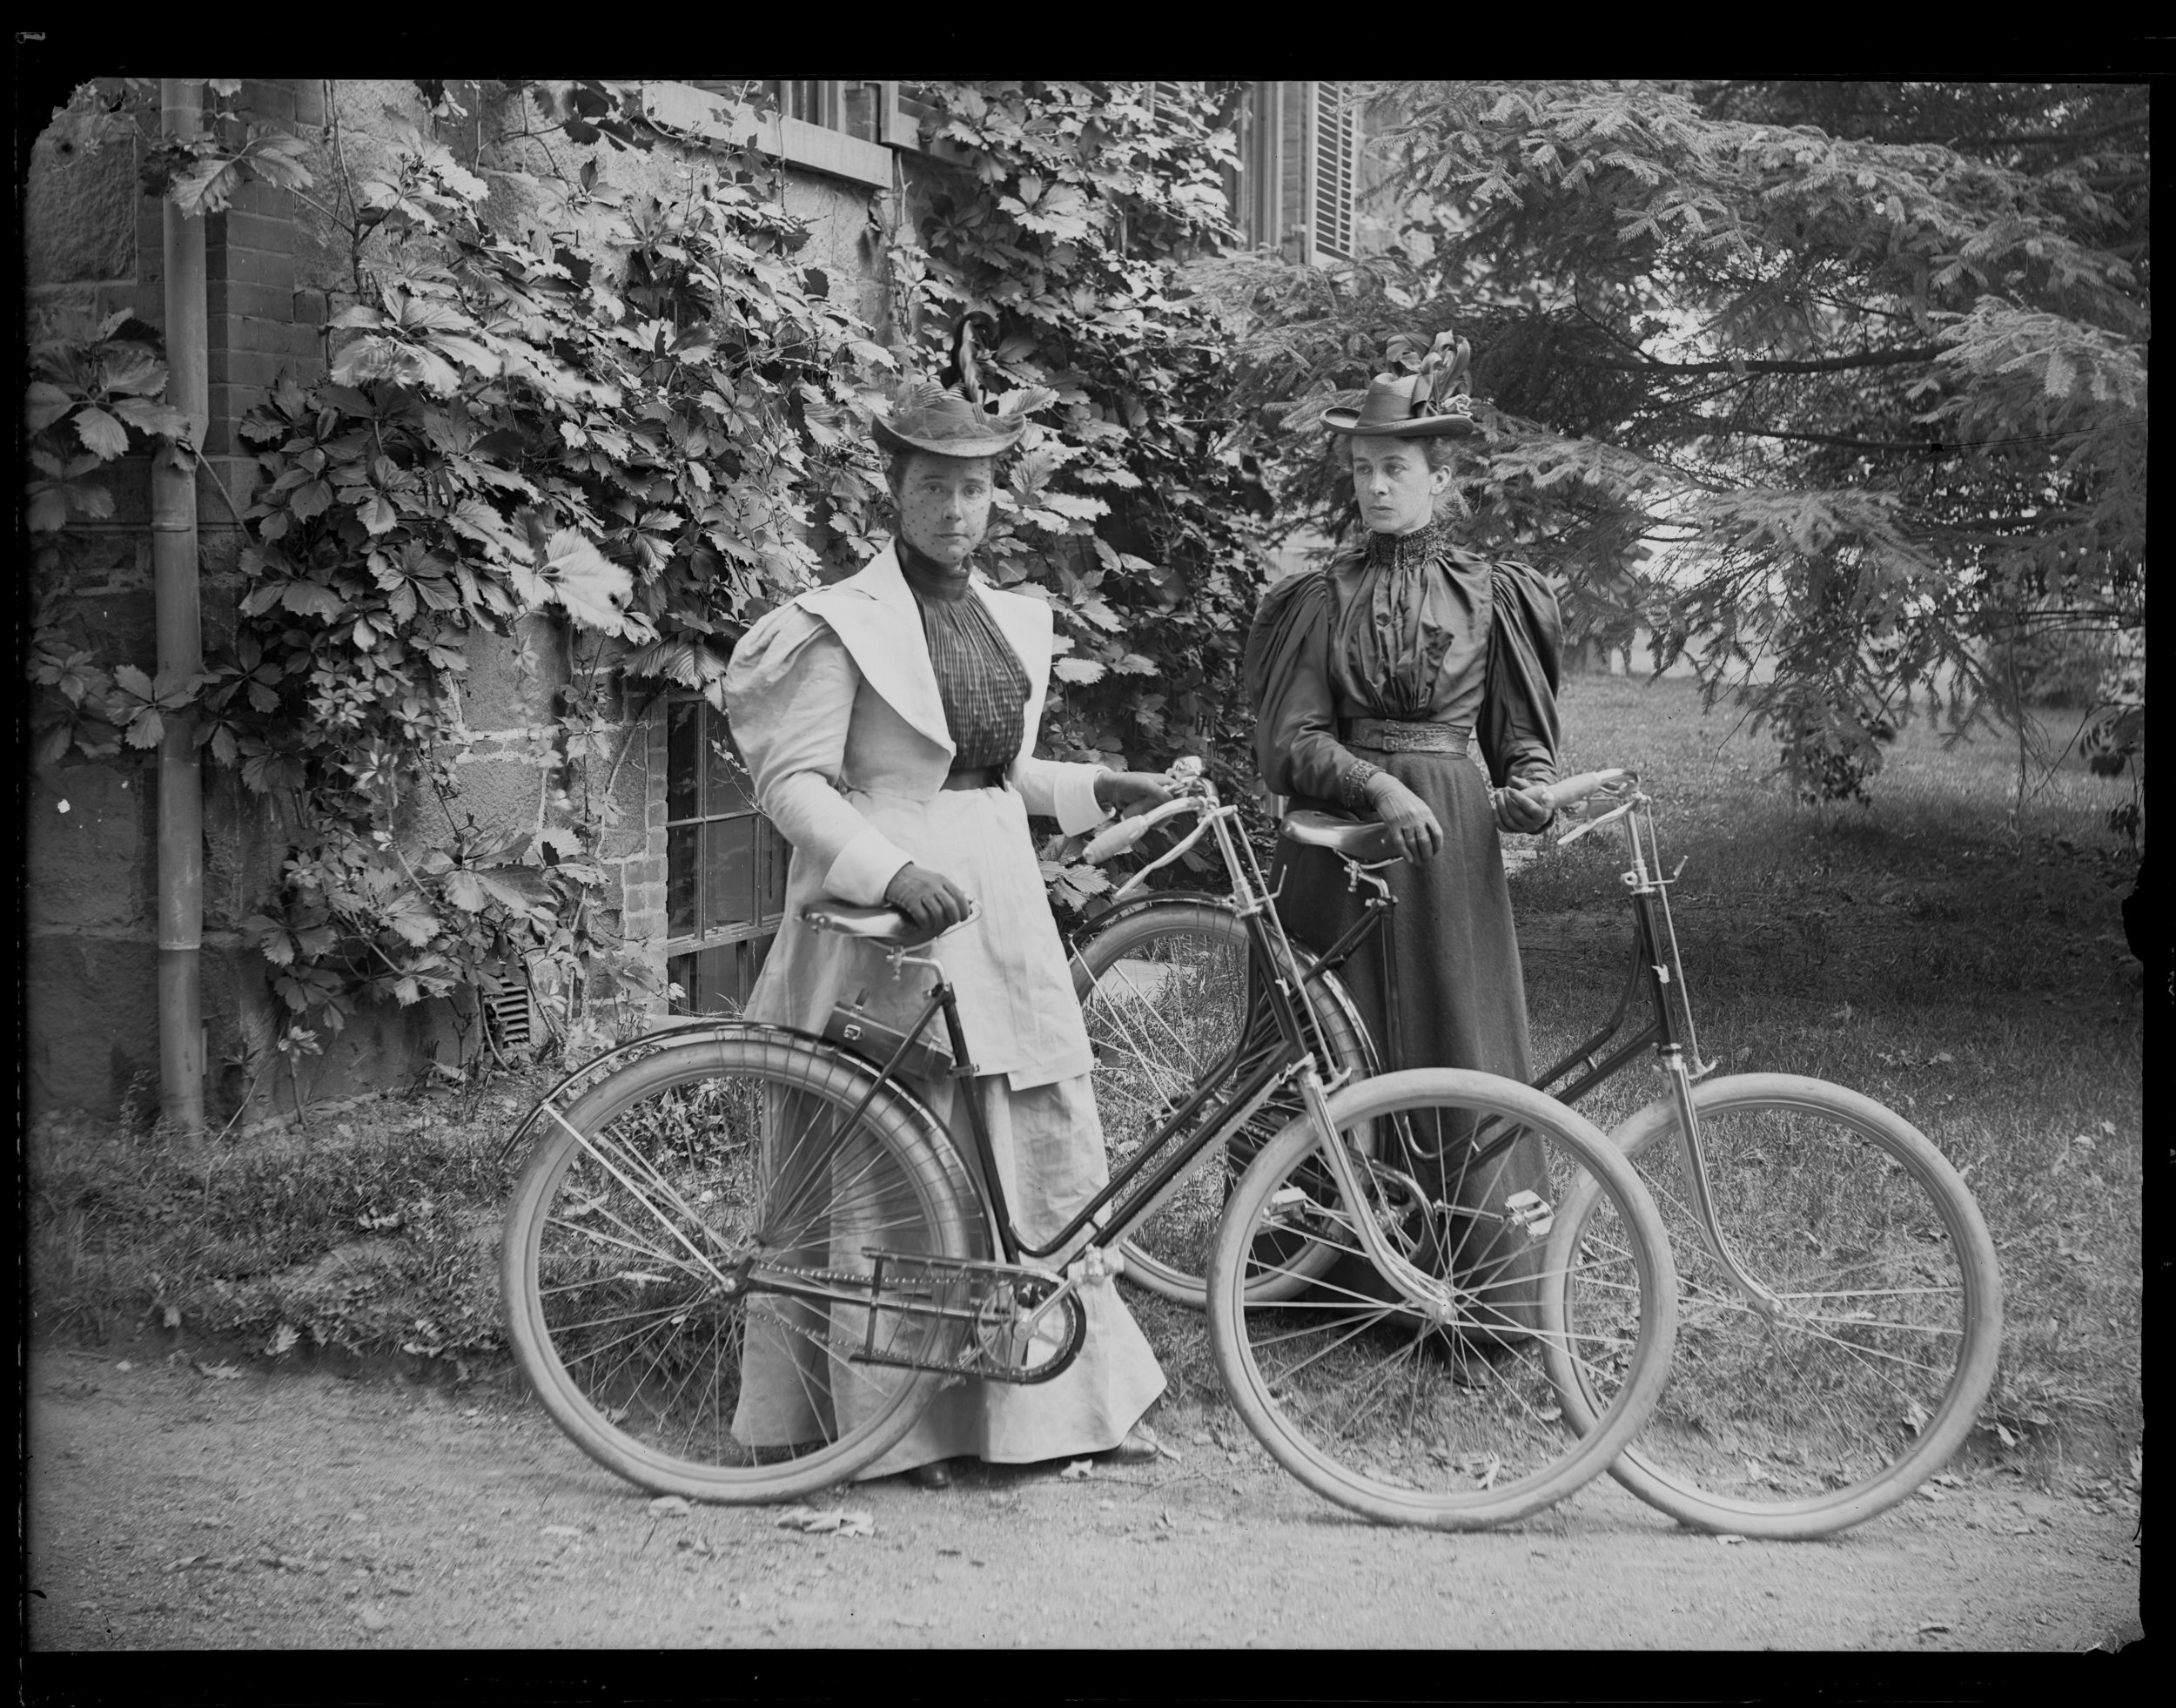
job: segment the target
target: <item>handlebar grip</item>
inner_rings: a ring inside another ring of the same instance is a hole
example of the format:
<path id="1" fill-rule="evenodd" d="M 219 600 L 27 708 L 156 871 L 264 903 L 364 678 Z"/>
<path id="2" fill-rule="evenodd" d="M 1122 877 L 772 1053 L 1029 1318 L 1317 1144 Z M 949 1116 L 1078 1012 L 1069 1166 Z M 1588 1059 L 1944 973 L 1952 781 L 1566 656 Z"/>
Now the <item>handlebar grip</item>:
<path id="1" fill-rule="evenodd" d="M 1561 811 L 1598 790 L 1614 789 L 1627 783 L 1637 783 L 1637 773 L 1621 767 L 1582 773 L 1549 785 L 1549 791 L 1558 810 Z"/>
<path id="2" fill-rule="evenodd" d="M 1145 815 L 1135 818 L 1119 820 L 1098 833 L 1087 843 L 1082 851 L 1082 857 L 1090 864 L 1099 864 L 1132 847 L 1151 827 L 1151 820 Z"/>

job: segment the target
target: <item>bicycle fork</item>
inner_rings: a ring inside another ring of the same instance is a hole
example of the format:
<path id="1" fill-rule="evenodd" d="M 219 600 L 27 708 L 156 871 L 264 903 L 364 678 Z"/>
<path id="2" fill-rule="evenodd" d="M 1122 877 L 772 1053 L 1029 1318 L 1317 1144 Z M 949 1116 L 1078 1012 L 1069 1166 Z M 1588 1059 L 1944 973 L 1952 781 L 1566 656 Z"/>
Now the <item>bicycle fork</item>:
<path id="1" fill-rule="evenodd" d="M 1685 1047 L 1676 1035 L 1668 991 L 1674 982 L 1696 1060 L 1697 1039 L 1669 904 L 1667 881 L 1660 876 L 1661 857 L 1651 822 L 1642 809 L 1643 796 L 1627 804 L 1624 829 L 1633 868 L 1622 876 L 1631 894 L 1640 938 L 1652 980 L 1657 1056 L 1675 1106 L 1681 1168 L 1690 1192 L 1703 1242 L 1748 1305 L 1771 1327 L 1785 1314 L 1782 1301 L 1747 1270 L 1723 1234 L 1705 1156 L 1692 1086 L 1694 1080 L 1711 1071 L 1715 1063 L 1704 1063 L 1696 1071 L 1688 1062 Z M 1657 932 L 1656 911 L 1659 903 L 1662 931 Z M 1644 840 L 1639 826 L 1648 824 Z"/>

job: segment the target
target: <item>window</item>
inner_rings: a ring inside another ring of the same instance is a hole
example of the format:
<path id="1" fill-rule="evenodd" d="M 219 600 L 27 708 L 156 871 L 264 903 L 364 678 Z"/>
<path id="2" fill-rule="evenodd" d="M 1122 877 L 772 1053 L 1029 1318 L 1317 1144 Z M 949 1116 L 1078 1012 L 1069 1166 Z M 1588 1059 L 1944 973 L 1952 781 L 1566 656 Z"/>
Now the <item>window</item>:
<path id="1" fill-rule="evenodd" d="M 1359 104 L 1347 99 L 1347 86 L 1333 83 L 1274 81 L 1253 84 L 1238 117 L 1239 168 L 1228 180 L 1232 219 L 1246 246 L 1279 249 L 1288 260 L 1306 264 L 1353 258 L 1359 242 L 1355 209 L 1361 124 Z"/>
<path id="2" fill-rule="evenodd" d="M 694 78 L 642 85 L 649 115 L 674 131 L 738 145 L 754 135 L 760 147 L 787 163 L 879 188 L 890 187 L 894 172 L 890 146 L 917 146 L 911 122 L 899 111 L 897 83 L 872 80 Z"/>
<path id="3" fill-rule="evenodd" d="M 774 826 L 757 811 L 723 718 L 700 696 L 679 696 L 668 703 L 666 745 L 668 978 L 682 987 L 682 1012 L 707 1012 L 746 1001 L 782 914 L 789 850 Z"/>

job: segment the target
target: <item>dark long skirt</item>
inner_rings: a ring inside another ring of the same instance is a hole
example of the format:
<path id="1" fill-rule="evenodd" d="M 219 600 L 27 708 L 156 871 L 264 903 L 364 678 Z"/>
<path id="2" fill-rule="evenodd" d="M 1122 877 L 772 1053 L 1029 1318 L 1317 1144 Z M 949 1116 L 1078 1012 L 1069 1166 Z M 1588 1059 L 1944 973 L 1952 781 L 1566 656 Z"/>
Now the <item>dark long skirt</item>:
<path id="1" fill-rule="evenodd" d="M 1427 802 L 1442 827 L 1445 844 L 1434 860 L 1419 867 L 1404 863 L 1385 872 L 1397 902 L 1387 922 L 1345 966 L 1343 978 L 1376 1043 L 1385 1070 L 1435 1066 L 1478 1069 L 1523 1082 L 1531 1079 L 1530 1047 L 1521 972 L 1505 871 L 1485 778 L 1470 756 L 1446 753 L 1364 753 Z M 1434 1266 L 1481 1289 L 1488 1317 L 1501 1315 L 1505 1328 L 1535 1326 L 1533 1276 L 1541 1266 L 1541 1248 L 1501 1216 L 1502 1199 L 1522 1189 L 1551 1197 L 1543 1147 L 1530 1135 L 1476 1164 L 1471 1160 L 1471 1128 L 1437 1134 L 1407 1133 L 1400 1162 L 1434 1199 L 1476 1214 L 1447 1218 L 1425 1236 L 1445 1251 Z M 1326 951 L 1360 912 L 1365 898 L 1348 888 L 1342 862 L 1331 852 L 1284 843 L 1276 866 L 1286 879 L 1278 910 L 1289 933 L 1312 949 Z M 1386 1015 L 1381 958 L 1386 945 L 1394 960 L 1399 1012 Z M 1335 804 L 1299 799 L 1292 804 L 1340 810 Z"/>

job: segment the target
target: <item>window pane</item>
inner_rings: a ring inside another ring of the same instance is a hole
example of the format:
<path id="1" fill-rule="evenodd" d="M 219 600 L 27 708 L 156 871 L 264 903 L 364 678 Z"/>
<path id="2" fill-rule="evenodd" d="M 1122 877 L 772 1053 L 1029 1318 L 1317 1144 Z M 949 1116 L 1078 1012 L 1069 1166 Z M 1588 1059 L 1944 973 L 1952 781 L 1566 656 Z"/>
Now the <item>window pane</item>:
<path id="1" fill-rule="evenodd" d="M 851 136 L 871 142 L 879 141 L 878 131 L 882 85 L 870 83 L 849 83 L 843 86 L 843 129 Z"/>
<path id="2" fill-rule="evenodd" d="M 668 819 L 693 818 L 698 810 L 698 781 L 700 771 L 702 715 L 707 708 L 700 700 L 675 700 L 668 704 L 667 805 Z"/>
<path id="3" fill-rule="evenodd" d="M 707 790 L 703 809 L 705 816 L 715 817 L 724 813 L 754 810 L 755 803 L 749 790 L 749 778 L 733 746 L 727 722 L 706 707 L 702 743 L 707 772 Z"/>
<path id="4" fill-rule="evenodd" d="M 755 921 L 756 901 L 756 851 L 758 820 L 752 816 L 709 822 L 702 827 L 703 855 L 702 930 L 704 934 Z"/>
<path id="5" fill-rule="evenodd" d="M 771 822 L 765 818 L 760 821 L 765 853 L 765 879 L 762 916 L 765 920 L 782 917 L 784 908 L 791 847 Z"/>
<path id="6" fill-rule="evenodd" d="M 697 869 L 697 841 L 701 827 L 690 824 L 668 830 L 668 933 L 675 937 L 692 935 L 695 931 Z"/>

